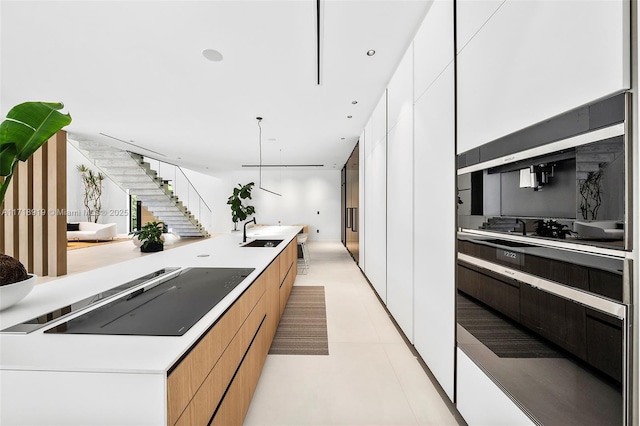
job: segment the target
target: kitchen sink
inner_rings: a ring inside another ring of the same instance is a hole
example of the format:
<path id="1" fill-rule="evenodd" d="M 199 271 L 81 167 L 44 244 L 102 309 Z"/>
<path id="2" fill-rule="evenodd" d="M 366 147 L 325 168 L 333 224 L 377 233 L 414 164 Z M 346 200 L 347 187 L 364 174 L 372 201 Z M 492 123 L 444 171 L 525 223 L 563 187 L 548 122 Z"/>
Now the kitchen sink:
<path id="1" fill-rule="evenodd" d="M 272 248 L 275 247 L 280 244 L 283 240 L 265 239 L 256 239 L 256 240 L 243 244 L 242 247 L 268 247 Z"/>

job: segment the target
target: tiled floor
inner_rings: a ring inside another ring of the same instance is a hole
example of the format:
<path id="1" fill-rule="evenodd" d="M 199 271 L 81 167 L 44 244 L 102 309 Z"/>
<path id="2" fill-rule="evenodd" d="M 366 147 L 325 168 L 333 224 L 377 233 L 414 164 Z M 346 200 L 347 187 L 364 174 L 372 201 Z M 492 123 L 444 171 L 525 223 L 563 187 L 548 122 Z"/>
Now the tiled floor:
<path id="1" fill-rule="evenodd" d="M 329 348 L 329 356 L 268 355 L 264 368 L 245 421 L 245 425 L 436 425 L 441 426 L 459 424 L 440 394 L 407 346 L 353 260 L 341 244 L 310 241 L 308 245 L 311 257 L 310 267 L 306 275 L 298 275 L 294 285 L 325 285 Z M 144 256 L 130 242 L 125 242 L 68 251 L 69 275 L 109 264 Z M 39 277 L 39 283 L 55 280 L 54 278 Z"/>
<path id="2" fill-rule="evenodd" d="M 311 242 L 309 246 L 311 257 L 310 268 L 307 275 L 298 275 L 295 285 L 325 285 L 329 348 L 329 356 L 268 355 L 264 368 L 244 425 L 458 425 L 457 421 L 430 380 L 401 337 L 358 268 L 340 243 Z"/>

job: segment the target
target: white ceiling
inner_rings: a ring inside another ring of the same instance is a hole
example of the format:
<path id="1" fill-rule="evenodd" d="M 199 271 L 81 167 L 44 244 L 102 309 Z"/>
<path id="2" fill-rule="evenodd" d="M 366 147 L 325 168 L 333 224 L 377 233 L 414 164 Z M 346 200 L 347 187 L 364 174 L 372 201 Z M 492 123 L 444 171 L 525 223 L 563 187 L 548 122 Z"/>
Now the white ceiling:
<path id="1" fill-rule="evenodd" d="M 316 85 L 316 0 L 254 1 L 56 1 L 0 1 L 0 108 L 3 118 L 12 105 L 29 100 L 62 101 L 74 119 L 67 129 L 72 139 L 100 141 L 144 154 L 153 154 L 101 135 L 105 134 L 163 154 L 154 157 L 210 174 L 259 162 L 259 137 L 256 116 L 262 116 L 263 164 L 320 164 L 329 169 L 341 169 L 433 0 L 321 0 L 322 84 Z M 210 62 L 202 56 L 203 49 L 216 49 L 225 56 L 221 62 Z M 366 56 L 368 49 L 376 49 L 376 56 Z"/>

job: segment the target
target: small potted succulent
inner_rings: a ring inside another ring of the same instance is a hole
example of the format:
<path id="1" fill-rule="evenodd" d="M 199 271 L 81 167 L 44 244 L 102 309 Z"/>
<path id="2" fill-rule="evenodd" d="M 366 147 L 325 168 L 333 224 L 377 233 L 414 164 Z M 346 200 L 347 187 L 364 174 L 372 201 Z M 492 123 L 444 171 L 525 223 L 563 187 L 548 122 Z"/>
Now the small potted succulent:
<path id="1" fill-rule="evenodd" d="M 131 232 L 141 243 L 140 250 L 143 252 L 154 252 L 163 251 L 164 243 L 163 231 L 164 223 L 160 221 L 152 221 L 142 226 L 141 229 Z"/>
<path id="2" fill-rule="evenodd" d="M 35 102 L 24 102 L 12 108 L 8 113 L 6 118 L 0 125 L 0 205 L 2 205 L 12 177 L 20 161 L 24 162 L 50 138 L 61 129 L 71 123 L 71 115 L 58 112 L 65 106 L 61 103 Z M 32 290 L 35 280 L 35 275 L 28 274 L 24 266 L 16 259 L 5 254 L 0 254 L 0 311 L 16 303 L 26 296 Z"/>

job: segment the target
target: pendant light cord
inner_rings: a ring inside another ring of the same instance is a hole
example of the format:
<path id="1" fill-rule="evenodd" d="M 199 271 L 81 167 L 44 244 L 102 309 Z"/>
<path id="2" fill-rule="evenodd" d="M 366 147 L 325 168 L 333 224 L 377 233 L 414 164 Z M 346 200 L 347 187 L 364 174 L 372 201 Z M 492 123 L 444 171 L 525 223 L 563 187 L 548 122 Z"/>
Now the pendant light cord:
<path id="1" fill-rule="evenodd" d="M 258 121 L 259 133 L 259 189 L 263 190 L 270 193 L 278 196 L 282 196 L 282 195 L 273 191 L 263 188 L 261 182 L 262 184 L 262 133 L 261 124 L 262 117 L 256 117 L 257 121 Z"/>

